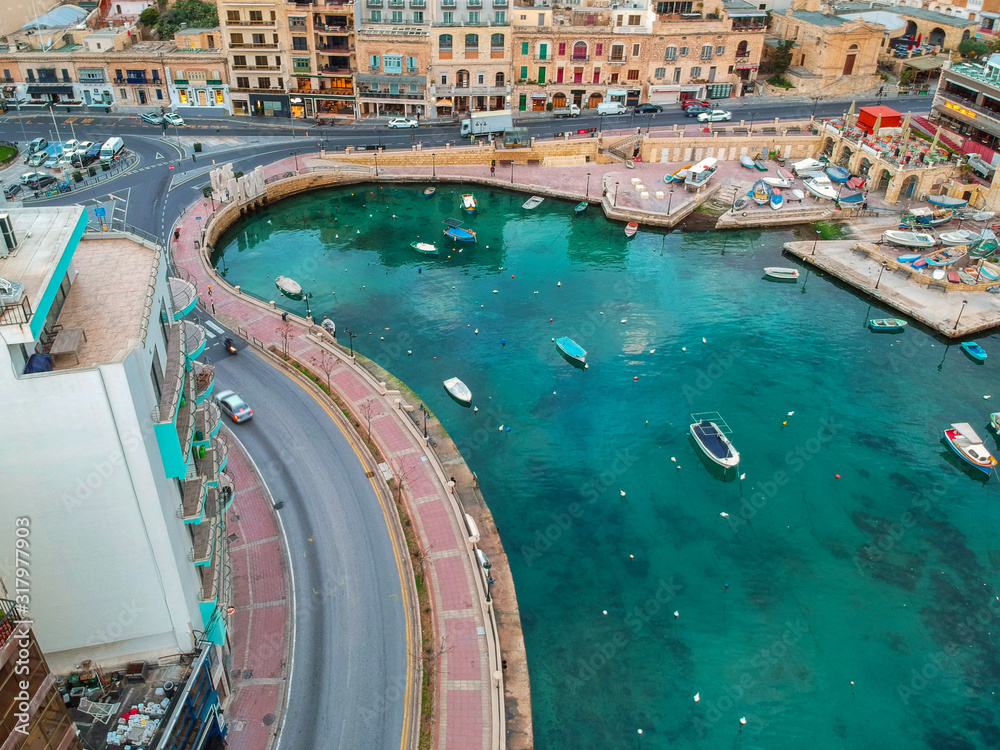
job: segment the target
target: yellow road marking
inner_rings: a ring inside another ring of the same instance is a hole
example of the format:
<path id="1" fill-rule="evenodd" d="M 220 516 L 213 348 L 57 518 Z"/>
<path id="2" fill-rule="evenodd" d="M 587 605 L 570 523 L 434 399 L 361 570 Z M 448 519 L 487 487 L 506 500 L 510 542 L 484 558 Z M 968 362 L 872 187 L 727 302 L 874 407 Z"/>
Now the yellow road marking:
<path id="1" fill-rule="evenodd" d="M 413 614 L 409 606 L 409 597 L 404 597 L 403 601 L 404 615 L 406 623 L 406 651 L 407 675 L 404 698 L 404 707 L 403 728 L 400 749 L 406 750 L 410 724 L 413 718 L 411 715 L 413 678 L 413 665 L 412 620 Z M 360 464 L 364 466 L 365 462 L 358 446 L 341 424 L 327 404 L 308 388 L 298 375 L 294 377 L 262 357 L 263 360 L 297 384 L 326 412 L 345 438 L 355 453 Z M 368 478 L 378 500 L 386 525 L 391 537 L 395 538 L 390 513 L 378 488 L 373 475 Z M 392 548 L 401 588 L 406 589 L 406 571 L 397 545 L 393 543 Z M 402 541 L 405 543 L 405 534 Z"/>

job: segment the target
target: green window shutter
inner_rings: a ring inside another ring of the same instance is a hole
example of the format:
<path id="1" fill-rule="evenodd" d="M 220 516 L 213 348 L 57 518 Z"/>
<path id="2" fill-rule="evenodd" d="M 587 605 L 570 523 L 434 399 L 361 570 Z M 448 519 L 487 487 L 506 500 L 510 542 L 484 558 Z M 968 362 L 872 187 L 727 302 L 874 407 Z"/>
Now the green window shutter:
<path id="1" fill-rule="evenodd" d="M 528 76 L 528 67 L 526 66 L 521 66 L 520 71 L 520 79 L 525 80 L 527 80 Z"/>
<path id="2" fill-rule="evenodd" d="M 543 66 L 538 69 L 538 84 L 545 84 L 546 70 Z"/>
<path id="3" fill-rule="evenodd" d="M 547 51 L 548 45 L 544 43 L 539 45 L 539 59 L 544 60 L 547 58 Z"/>
<path id="4" fill-rule="evenodd" d="M 529 43 L 527 42 L 522 42 L 521 47 L 521 54 L 524 55 L 528 55 L 529 53 Z"/>
<path id="5" fill-rule="evenodd" d="M 526 94 L 519 94 L 519 111 L 526 111 Z"/>

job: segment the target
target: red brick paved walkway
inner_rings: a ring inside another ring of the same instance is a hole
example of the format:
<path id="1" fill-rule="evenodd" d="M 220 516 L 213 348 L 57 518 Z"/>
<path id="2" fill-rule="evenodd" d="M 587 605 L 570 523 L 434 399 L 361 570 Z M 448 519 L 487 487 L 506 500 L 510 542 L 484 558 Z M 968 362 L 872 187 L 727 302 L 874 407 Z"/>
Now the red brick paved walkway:
<path id="1" fill-rule="evenodd" d="M 371 421 L 372 434 L 390 463 L 402 475 L 423 549 L 438 641 L 436 717 L 433 746 L 445 750 L 490 750 L 494 736 L 504 730 L 492 724 L 496 712 L 488 634 L 493 632 L 485 613 L 479 567 L 472 561 L 466 543 L 467 532 L 460 522 L 456 504 L 446 490 L 447 478 L 440 475 L 432 460 L 423 460 L 426 448 L 412 424 L 393 409 L 393 402 L 379 393 L 375 384 L 344 359 L 330 375 L 341 397 L 356 408 L 363 401 L 373 401 L 377 407 Z M 209 277 L 193 245 L 202 228 L 194 216 L 208 217 L 207 201 L 197 201 L 174 226 L 181 230 L 180 240 L 172 243 L 175 262 L 193 275 L 202 299 L 224 323 L 240 326 L 267 346 L 279 343 L 280 314 L 229 292 L 228 287 Z M 262 657 L 255 645 L 240 664 L 255 670 L 236 700 L 231 716 L 245 722 L 242 732 L 230 731 L 232 746 L 260 749 L 267 730 L 260 730 L 261 716 L 271 708 L 279 689 L 272 674 L 276 662 L 269 656 Z M 262 623 L 263 652 L 276 648 L 277 641 L 267 643 L 264 627 L 275 624 L 259 618 L 257 607 L 273 603 L 283 591 L 276 580 L 261 581 L 256 589 L 258 572 L 251 561 L 251 613 L 237 613 L 237 618 L 250 616 L 252 637 L 254 623 Z M 289 353 L 303 363 L 318 361 L 320 348 L 306 337 L 306 328 L 294 322 L 288 344 Z M 260 519 L 261 532 L 243 545 L 254 550 L 267 548 L 266 535 L 274 532 Z M 265 177 L 284 173 L 293 167 L 291 159 L 266 166 Z M 252 486 L 253 479 L 237 478 L 236 487 Z M 210 283 L 214 286 L 211 298 L 206 292 Z M 266 672 L 258 676 L 258 665 Z"/>

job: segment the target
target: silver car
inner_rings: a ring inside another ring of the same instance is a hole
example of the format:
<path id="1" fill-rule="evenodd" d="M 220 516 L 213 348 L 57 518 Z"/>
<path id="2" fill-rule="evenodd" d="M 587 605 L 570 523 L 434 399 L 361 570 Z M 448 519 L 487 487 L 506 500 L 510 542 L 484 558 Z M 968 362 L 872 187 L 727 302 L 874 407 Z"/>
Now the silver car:
<path id="1" fill-rule="evenodd" d="M 699 122 L 710 122 L 727 121 L 731 120 L 732 116 L 731 112 L 723 110 L 711 110 L 711 111 L 699 113 L 697 118 Z"/>
<path id="2" fill-rule="evenodd" d="M 418 123 L 416 120 L 407 118 L 396 118 L 389 121 L 386 125 L 390 128 L 418 128 Z"/>
<path id="3" fill-rule="evenodd" d="M 221 410 L 224 415 L 236 423 L 244 423 L 253 417 L 253 411 L 245 401 L 234 391 L 227 390 L 221 392 L 216 395 L 215 399 Z"/>

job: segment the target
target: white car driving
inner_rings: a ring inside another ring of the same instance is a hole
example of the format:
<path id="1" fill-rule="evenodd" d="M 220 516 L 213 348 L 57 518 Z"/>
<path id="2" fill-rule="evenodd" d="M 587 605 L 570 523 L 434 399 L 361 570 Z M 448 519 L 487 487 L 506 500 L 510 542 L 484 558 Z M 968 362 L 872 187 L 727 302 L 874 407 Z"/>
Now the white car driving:
<path id="1" fill-rule="evenodd" d="M 709 122 L 728 121 L 732 119 L 732 115 L 731 112 L 723 110 L 712 110 L 698 114 L 697 118 L 699 122 Z"/>
<path id="2" fill-rule="evenodd" d="M 394 118 L 388 122 L 388 128 L 418 128 L 418 123 L 416 120 L 407 118 Z"/>
<path id="3" fill-rule="evenodd" d="M 180 126 L 184 125 L 184 121 L 182 117 L 175 113 L 169 112 L 163 115 L 163 121 L 170 125 Z"/>

